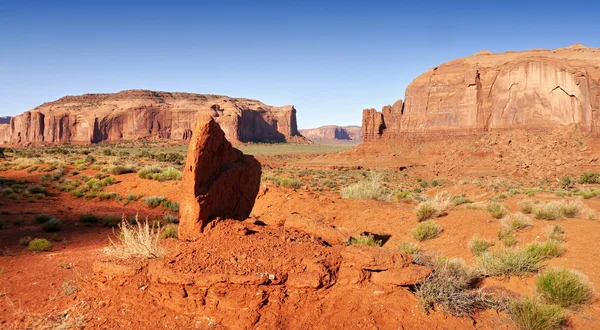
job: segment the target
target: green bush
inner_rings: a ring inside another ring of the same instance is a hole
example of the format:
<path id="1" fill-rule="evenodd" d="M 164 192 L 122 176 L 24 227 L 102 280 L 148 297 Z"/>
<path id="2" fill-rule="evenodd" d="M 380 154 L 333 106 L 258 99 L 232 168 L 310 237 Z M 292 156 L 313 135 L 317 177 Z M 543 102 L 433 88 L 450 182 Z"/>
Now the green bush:
<path id="1" fill-rule="evenodd" d="M 539 303 L 537 300 L 529 298 L 525 298 L 518 300 L 514 300 L 509 303 L 508 313 L 513 321 L 520 330 L 557 330 L 562 329 L 567 322 L 567 316 L 560 307 L 552 305 L 547 305 Z"/>
<path id="2" fill-rule="evenodd" d="M 411 255 L 418 253 L 420 250 L 420 246 L 419 248 L 418 244 L 414 244 L 409 242 L 404 241 L 400 243 L 399 248 L 400 251 L 405 253 Z"/>
<path id="3" fill-rule="evenodd" d="M 45 222 L 41 225 L 42 230 L 46 232 L 55 232 L 60 231 L 62 224 L 60 220 L 53 218 Z"/>
<path id="4" fill-rule="evenodd" d="M 92 214 L 81 214 L 80 217 L 80 221 L 83 223 L 88 224 L 97 223 L 99 219 L 98 218 L 98 217 Z"/>
<path id="5" fill-rule="evenodd" d="M 113 166 L 109 168 L 108 167 L 108 172 L 114 175 L 119 175 L 131 173 L 135 172 L 135 169 L 127 167 L 121 166 Z"/>
<path id="6" fill-rule="evenodd" d="M 583 204 L 579 201 L 567 201 L 569 202 L 564 202 L 560 204 L 560 211 L 562 215 L 563 216 L 567 218 L 575 218 L 580 212 L 583 207 Z"/>
<path id="7" fill-rule="evenodd" d="M 145 198 L 144 201 L 148 207 L 153 208 L 160 206 L 163 202 L 167 201 L 167 199 L 163 196 L 152 196 Z"/>
<path id="8" fill-rule="evenodd" d="M 573 182 L 569 176 L 565 176 L 561 178 L 559 182 L 559 186 L 564 189 L 568 189 L 573 187 Z"/>
<path id="9" fill-rule="evenodd" d="M 509 217 L 502 219 L 501 223 L 503 228 L 506 230 L 514 231 L 518 231 L 531 226 L 531 220 L 525 215 L 521 213 L 517 213 L 509 216 Z"/>
<path id="10" fill-rule="evenodd" d="M 536 291 L 541 300 L 546 303 L 558 305 L 566 308 L 589 303 L 593 295 L 593 290 L 590 284 L 582 275 L 577 272 L 562 268 L 563 269 L 549 269 L 540 274 L 536 279 Z"/>
<path id="11" fill-rule="evenodd" d="M 537 220 L 556 220 L 561 218 L 561 203 L 554 201 L 542 204 L 534 208 L 534 215 Z"/>
<path id="12" fill-rule="evenodd" d="M 596 172 L 585 172 L 583 173 L 582 173 L 579 179 L 579 183 L 582 184 L 595 184 L 600 183 L 600 173 Z"/>
<path id="13" fill-rule="evenodd" d="M 441 213 L 441 212 L 438 206 L 435 202 L 431 201 L 427 201 L 420 203 L 415 209 L 415 214 L 417 218 L 418 221 L 423 221 L 432 219 L 438 217 Z"/>
<path id="14" fill-rule="evenodd" d="M 504 217 L 508 212 L 508 210 L 503 205 L 496 202 L 489 202 L 487 206 L 487 210 L 491 216 L 497 219 L 500 219 Z"/>
<path id="15" fill-rule="evenodd" d="M 466 196 L 465 194 L 461 194 L 459 195 L 454 195 L 450 200 L 450 204 L 457 206 L 459 205 L 473 203 L 473 201 L 467 197 Z"/>
<path id="16" fill-rule="evenodd" d="M 179 212 L 179 204 L 175 202 L 168 200 L 166 200 L 161 203 L 161 205 L 165 208 L 174 212 Z"/>
<path id="17" fill-rule="evenodd" d="M 412 197 L 410 192 L 408 191 L 401 191 L 396 193 L 396 197 L 398 201 L 403 202 L 410 202 L 412 201 Z"/>
<path id="18" fill-rule="evenodd" d="M 438 236 L 441 232 L 442 228 L 432 220 L 429 220 L 424 222 L 419 223 L 411 232 L 412 237 L 418 241 L 422 241 L 434 238 Z"/>
<path id="19" fill-rule="evenodd" d="M 30 236 L 24 236 L 26 237 L 21 237 L 19 240 L 19 244 L 22 246 L 28 246 L 32 239 Z"/>
<path id="20" fill-rule="evenodd" d="M 479 256 L 483 254 L 484 253 L 488 252 L 488 249 L 494 244 L 489 240 L 480 238 L 476 236 L 475 236 L 471 239 L 470 244 L 470 248 L 474 256 Z"/>
<path id="21" fill-rule="evenodd" d="M 167 224 L 162 230 L 160 238 L 162 239 L 173 238 L 177 238 L 178 236 L 178 225 L 176 224 Z"/>
<path id="22" fill-rule="evenodd" d="M 531 243 L 520 249 L 502 249 L 481 255 L 477 260 L 481 270 L 486 274 L 491 276 L 504 275 L 518 275 L 529 272 L 534 272 L 538 270 L 542 261 L 553 257 L 557 257 L 564 253 L 564 248 L 555 242 L 546 241 L 541 243 Z"/>
<path id="23" fill-rule="evenodd" d="M 32 252 L 36 253 L 39 252 L 46 251 L 50 250 L 52 246 L 51 242 L 45 239 L 41 238 L 37 238 L 32 240 L 31 240 L 28 245 L 28 249 Z"/>
<path id="24" fill-rule="evenodd" d="M 45 214 L 39 214 L 34 217 L 34 223 L 36 224 L 40 224 L 44 223 L 48 221 L 53 218 L 49 215 Z"/>
<path id="25" fill-rule="evenodd" d="M 534 208 L 534 204 L 533 201 L 529 200 L 523 200 L 518 203 L 518 207 L 519 206 L 521 212 L 524 214 L 529 214 L 533 213 Z"/>
<path id="26" fill-rule="evenodd" d="M 352 245 L 364 245 L 374 247 L 379 247 L 383 244 L 381 240 L 376 240 L 373 235 L 368 234 L 364 234 L 356 237 L 352 237 L 347 244 Z"/>
<path id="27" fill-rule="evenodd" d="M 547 232 L 546 230 L 548 240 L 556 242 L 564 242 L 565 240 L 564 229 L 560 226 L 555 224 L 552 226 L 548 227 Z"/>
<path id="28" fill-rule="evenodd" d="M 106 216 L 103 220 L 103 226 L 106 227 L 116 227 L 119 223 L 121 220 L 121 218 L 120 217 L 110 216 Z"/>
<path id="29" fill-rule="evenodd" d="M 179 222 L 179 218 L 177 216 L 167 213 L 163 215 L 163 220 L 164 220 L 169 223 L 177 223 Z"/>

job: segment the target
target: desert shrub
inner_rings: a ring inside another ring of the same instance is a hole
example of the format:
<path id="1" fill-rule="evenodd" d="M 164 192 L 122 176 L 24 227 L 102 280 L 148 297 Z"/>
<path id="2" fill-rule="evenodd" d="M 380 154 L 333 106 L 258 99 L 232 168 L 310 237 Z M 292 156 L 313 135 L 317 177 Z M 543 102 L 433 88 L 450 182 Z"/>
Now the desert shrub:
<path id="1" fill-rule="evenodd" d="M 147 179 L 151 179 L 153 178 L 153 174 L 156 174 L 161 172 L 161 168 L 160 168 L 156 166 L 148 166 L 144 167 L 138 171 L 138 175 L 140 178 Z"/>
<path id="2" fill-rule="evenodd" d="M 488 252 L 488 250 L 493 244 L 491 241 L 486 239 L 480 238 L 478 236 L 474 236 L 470 241 L 470 248 L 474 256 L 479 256 L 483 254 L 484 253 Z"/>
<path id="3" fill-rule="evenodd" d="M 107 216 L 103 218 L 103 223 L 102 223 L 104 227 L 116 227 L 119 222 L 121 218 L 113 216 Z"/>
<path id="4" fill-rule="evenodd" d="M 356 237 L 351 237 L 348 243 L 348 245 L 364 245 L 374 247 L 379 247 L 383 244 L 381 240 L 376 240 L 373 235 L 369 234 L 362 234 Z"/>
<path id="5" fill-rule="evenodd" d="M 105 185 L 104 184 L 100 179 L 94 178 L 89 180 L 88 180 L 85 185 L 88 189 L 93 191 L 98 192 L 102 190 Z"/>
<path id="6" fill-rule="evenodd" d="M 175 215 L 167 213 L 163 215 L 163 220 L 164 220 L 169 223 L 177 223 L 179 222 L 179 218 Z"/>
<path id="7" fill-rule="evenodd" d="M 542 301 L 546 303 L 558 305 L 566 308 L 589 303 L 593 295 L 593 291 L 592 287 L 584 276 L 577 272 L 563 268 L 561 269 L 549 269 L 540 274 L 536 279 L 536 292 Z"/>
<path id="8" fill-rule="evenodd" d="M 105 249 L 105 253 L 124 259 L 133 257 L 150 258 L 157 258 L 161 256 L 165 253 L 164 249 L 160 247 L 159 242 L 161 231 L 158 226 L 150 226 L 147 220 L 142 223 L 136 220 L 135 225 L 123 220 L 119 225 L 120 234 L 115 236 L 119 239 L 116 243 L 111 239 L 111 246 Z"/>
<path id="9" fill-rule="evenodd" d="M 454 195 L 450 200 L 450 204 L 456 206 L 464 204 L 472 203 L 474 202 L 470 199 L 464 194 L 459 194 L 461 195 Z"/>
<path id="10" fill-rule="evenodd" d="M 181 180 L 182 178 L 182 172 L 178 170 L 173 168 L 169 168 L 169 169 L 164 170 L 159 173 L 154 175 L 153 179 L 158 181 L 177 180 Z"/>
<path id="11" fill-rule="evenodd" d="M 412 202 L 412 197 L 410 192 L 408 191 L 401 191 L 396 193 L 396 197 L 398 201 L 403 202 Z"/>
<path id="12" fill-rule="evenodd" d="M 30 194 L 39 194 L 48 195 L 48 193 L 47 189 L 43 186 L 38 184 L 34 184 L 34 185 L 29 186 L 28 191 Z"/>
<path id="13" fill-rule="evenodd" d="M 531 226 L 531 220 L 527 216 L 522 213 L 516 213 L 502 219 L 501 222 L 502 227 L 506 230 L 514 231 L 518 231 L 525 228 Z"/>
<path id="14" fill-rule="evenodd" d="M 436 203 L 432 201 L 427 201 L 420 203 L 415 209 L 415 214 L 417 218 L 418 221 L 423 221 L 431 219 L 438 217 L 441 213 L 441 212 Z"/>
<path id="15" fill-rule="evenodd" d="M 132 193 L 130 193 L 126 195 L 125 199 L 129 201 L 137 201 L 140 197 Z"/>
<path id="16" fill-rule="evenodd" d="M 534 202 L 530 200 L 523 200 L 518 203 L 518 207 L 520 208 L 521 213 L 525 214 L 529 214 L 533 213 L 534 207 Z"/>
<path id="17" fill-rule="evenodd" d="M 24 222 L 23 218 L 17 218 L 13 219 L 12 223 L 16 226 L 21 226 L 25 223 Z"/>
<path id="18" fill-rule="evenodd" d="M 420 246 L 419 248 L 418 244 L 414 244 L 409 242 L 404 241 L 400 243 L 399 248 L 400 251 L 410 255 L 418 253 L 420 250 Z"/>
<path id="19" fill-rule="evenodd" d="M 566 202 L 560 203 L 560 207 L 559 205 L 561 215 L 567 218 L 574 218 L 579 214 L 583 207 L 583 204 L 579 201 L 568 201 Z"/>
<path id="20" fill-rule="evenodd" d="M 71 191 L 71 194 L 73 197 L 80 198 L 85 196 L 85 192 L 81 189 L 79 189 Z"/>
<path id="21" fill-rule="evenodd" d="M 169 200 L 166 200 L 161 203 L 161 204 L 163 207 L 174 212 L 178 212 L 179 210 L 179 203 L 174 202 Z"/>
<path id="22" fill-rule="evenodd" d="M 442 228 L 432 220 L 429 220 L 424 222 L 419 223 L 411 232 L 412 237 L 418 241 L 422 241 L 434 238 L 438 236 L 441 232 Z"/>
<path id="23" fill-rule="evenodd" d="M 539 242 L 531 243 L 523 247 L 523 252 L 532 257 L 537 258 L 541 260 L 560 256 L 564 253 L 565 249 L 560 243 L 553 241 L 545 241 Z"/>
<path id="24" fill-rule="evenodd" d="M 552 202 L 545 203 L 538 205 L 534 208 L 533 214 L 537 220 L 558 220 L 561 216 L 561 202 L 552 201 Z"/>
<path id="25" fill-rule="evenodd" d="M 114 192 L 99 192 L 98 195 L 99 199 L 102 200 L 121 200 L 121 196 L 118 193 Z"/>
<path id="26" fill-rule="evenodd" d="M 505 206 L 499 203 L 495 202 L 489 202 L 487 206 L 487 210 L 491 216 L 497 219 L 500 219 L 504 217 L 508 212 L 508 211 Z"/>
<path id="27" fill-rule="evenodd" d="M 34 223 L 36 224 L 40 224 L 44 223 L 48 221 L 53 218 L 49 215 L 45 214 L 39 214 L 34 217 Z"/>
<path id="28" fill-rule="evenodd" d="M 117 166 L 119 165 L 115 166 L 109 167 L 107 171 L 111 174 L 116 175 L 120 175 L 124 174 L 131 173 L 135 172 L 135 169 L 123 166 Z"/>
<path id="29" fill-rule="evenodd" d="M 560 307 L 553 305 L 546 305 L 541 303 L 534 299 L 528 297 L 518 300 L 514 300 L 509 303 L 508 312 L 512 320 L 520 330 L 557 330 L 562 329 L 567 322 L 567 316 Z"/>
<path id="30" fill-rule="evenodd" d="M 53 232 L 60 231 L 62 225 L 61 221 L 55 218 L 53 218 L 45 222 L 41 225 L 41 229 L 46 232 Z"/>
<path id="31" fill-rule="evenodd" d="M 573 187 L 573 183 L 574 183 L 569 176 L 565 176 L 561 178 L 559 182 L 559 186 L 564 189 L 568 189 Z"/>
<path id="32" fill-rule="evenodd" d="M 497 235 L 499 240 L 503 243 L 504 246 L 509 247 L 513 247 L 513 246 L 517 245 L 518 241 L 515 235 L 513 230 L 504 228 L 500 230 L 499 230 Z"/>
<path id="33" fill-rule="evenodd" d="M 600 173 L 596 172 L 585 172 L 580 175 L 579 182 L 581 184 L 595 184 L 600 183 Z"/>
<path id="34" fill-rule="evenodd" d="M 493 251 L 482 255 L 477 259 L 479 266 L 484 273 L 491 276 L 502 275 L 518 275 L 529 272 L 534 272 L 538 270 L 542 261 L 554 257 L 558 257 L 564 252 L 564 248 L 557 243 L 548 241 L 540 243 L 532 243 L 520 249 L 501 249 L 497 251 Z"/>
<path id="35" fill-rule="evenodd" d="M 565 240 L 564 229 L 560 226 L 555 224 L 553 225 L 548 227 L 546 231 L 546 235 L 548 240 L 556 242 L 564 242 Z"/>
<path id="36" fill-rule="evenodd" d="M 50 250 L 52 246 L 51 242 L 45 239 L 41 238 L 37 238 L 32 240 L 31 240 L 28 245 L 29 252 L 30 251 L 35 253 L 39 252 L 46 251 Z"/>
<path id="37" fill-rule="evenodd" d="M 19 240 L 19 244 L 22 246 L 28 246 L 32 239 L 30 236 L 24 236 L 26 237 L 21 237 Z"/>
<path id="38" fill-rule="evenodd" d="M 390 195 L 382 185 L 381 186 L 382 177 L 380 174 L 370 173 L 367 179 L 343 188 L 340 193 L 343 198 L 355 199 L 362 200 L 390 200 Z"/>
<path id="39" fill-rule="evenodd" d="M 96 215 L 90 214 L 81 214 L 80 217 L 79 216 L 81 222 L 87 224 L 97 223 L 99 219 L 98 218 Z"/>
<path id="40" fill-rule="evenodd" d="M 152 208 L 158 207 L 159 206 L 164 202 L 167 200 L 164 196 L 150 196 L 146 198 L 145 197 L 144 201 L 146 204 L 148 206 Z"/>
<path id="41" fill-rule="evenodd" d="M 165 226 L 162 230 L 160 237 L 162 239 L 173 238 L 177 238 L 178 236 L 178 225 L 173 223 Z"/>
<path id="42" fill-rule="evenodd" d="M 425 311 L 429 311 L 435 307 L 447 313 L 457 316 L 467 316 L 479 309 L 484 309 L 488 304 L 488 299 L 476 291 L 472 290 L 479 278 L 479 273 L 474 269 L 465 265 L 463 261 L 458 259 L 439 258 L 430 265 L 432 272 L 417 288 L 416 294 L 419 299 L 419 304 Z"/>

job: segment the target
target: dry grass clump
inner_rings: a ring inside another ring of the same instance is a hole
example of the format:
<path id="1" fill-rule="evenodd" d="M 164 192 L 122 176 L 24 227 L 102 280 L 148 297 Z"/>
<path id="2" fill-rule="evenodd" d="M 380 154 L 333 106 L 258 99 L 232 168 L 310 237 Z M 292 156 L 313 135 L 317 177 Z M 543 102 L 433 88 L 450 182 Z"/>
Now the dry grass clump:
<path id="1" fill-rule="evenodd" d="M 166 225 L 162 230 L 160 236 L 161 239 L 173 238 L 177 238 L 178 236 L 178 224 L 173 223 Z"/>
<path id="2" fill-rule="evenodd" d="M 429 220 L 424 222 L 419 223 L 411 232 L 413 238 L 419 241 L 423 241 L 429 239 L 435 238 L 440 234 L 442 230 L 441 226 L 437 224 L 432 220 Z"/>
<path id="3" fill-rule="evenodd" d="M 464 204 L 469 204 L 474 202 L 470 199 L 464 194 L 458 194 L 460 195 L 455 195 L 451 197 L 449 202 L 454 206 L 456 206 Z"/>
<path id="4" fill-rule="evenodd" d="M 374 247 L 378 247 L 382 246 L 382 241 L 380 240 L 376 240 L 373 235 L 369 234 L 362 234 L 358 236 L 350 238 L 348 245 L 364 245 Z"/>
<path id="5" fill-rule="evenodd" d="M 580 212 L 584 207 L 583 203 L 582 202 L 578 200 L 573 200 L 575 201 L 569 201 L 560 203 L 560 211 L 562 215 L 563 216 L 567 218 L 575 218 Z"/>
<path id="6" fill-rule="evenodd" d="M 548 241 L 538 243 L 531 243 L 520 249 L 502 249 L 481 255 L 477 260 L 481 270 L 487 275 L 491 276 L 504 275 L 519 275 L 524 273 L 537 271 L 540 267 L 542 261 L 551 258 L 561 256 L 564 252 L 564 248 L 558 242 Z"/>
<path id="7" fill-rule="evenodd" d="M 136 224 L 132 225 L 123 218 L 119 226 L 120 234 L 115 236 L 119 239 L 116 244 L 111 238 L 111 247 L 105 248 L 105 253 L 124 259 L 135 257 L 148 258 L 157 258 L 161 256 L 165 253 L 164 249 L 160 247 L 159 242 L 161 232 L 160 225 L 149 225 L 147 220 L 142 223 L 138 221 L 136 215 Z"/>
<path id="8" fill-rule="evenodd" d="M 546 235 L 548 240 L 557 242 L 561 243 L 565 241 L 564 229 L 560 226 L 556 224 L 553 225 L 548 227 L 546 231 Z"/>
<path id="9" fill-rule="evenodd" d="M 580 201 L 576 200 L 577 201 L 552 201 L 545 203 L 541 203 L 535 206 L 533 212 L 536 219 L 541 220 L 557 220 L 563 217 L 568 218 L 574 218 L 587 209 L 584 204 Z"/>
<path id="10" fill-rule="evenodd" d="M 381 184 L 382 178 L 381 174 L 374 173 L 370 173 L 367 179 L 343 188 L 340 193 L 343 198 L 355 199 L 362 200 L 373 200 L 388 201 L 391 199 L 391 195 L 387 191 Z"/>
<path id="11" fill-rule="evenodd" d="M 509 304 L 508 313 L 513 321 L 520 330 L 555 330 L 562 329 L 567 321 L 567 317 L 563 310 L 559 306 L 542 304 L 535 299 L 525 297 L 523 299 L 511 301 Z"/>
<path id="12" fill-rule="evenodd" d="M 492 245 L 493 247 L 493 242 L 487 239 L 479 238 L 478 236 L 474 236 L 470 241 L 470 248 L 474 256 L 479 256 L 487 252 Z"/>
<path id="13" fill-rule="evenodd" d="M 546 303 L 558 305 L 562 307 L 567 308 L 589 303 L 593 295 L 593 290 L 591 285 L 585 277 L 578 272 L 563 268 L 561 269 L 550 269 L 545 271 L 539 275 L 536 280 L 536 292 L 542 301 Z"/>
<path id="14" fill-rule="evenodd" d="M 533 201 L 529 200 L 522 200 L 518 202 L 517 205 L 519 208 L 521 213 L 525 214 L 529 214 L 533 213 L 534 208 L 535 204 Z"/>
<path id="15" fill-rule="evenodd" d="M 429 277 L 422 282 L 416 290 L 416 294 L 419 299 L 419 304 L 425 311 L 429 311 L 435 307 L 447 313 L 457 316 L 466 316 L 471 315 L 476 310 L 486 308 L 491 301 L 477 291 L 473 290 L 480 276 L 479 272 L 473 268 L 466 265 L 462 260 L 458 259 L 439 258 L 430 265 L 432 272 Z"/>
<path id="16" fill-rule="evenodd" d="M 439 193 L 431 200 L 424 201 L 419 204 L 415 209 L 415 213 L 418 221 L 423 221 L 435 218 L 441 216 L 447 208 L 449 204 L 449 199 L 447 198 L 447 194 Z"/>
<path id="17" fill-rule="evenodd" d="M 491 216 L 497 219 L 500 219 L 507 215 L 509 211 L 508 210 L 505 206 L 499 203 L 495 202 L 489 202 L 487 206 L 487 210 Z"/>
<path id="18" fill-rule="evenodd" d="M 416 254 L 416 253 L 420 252 L 420 246 L 419 248 L 418 244 L 415 244 L 408 242 L 404 241 L 400 243 L 399 248 L 400 251 L 410 255 Z"/>
<path id="19" fill-rule="evenodd" d="M 518 231 L 528 227 L 532 225 L 531 221 L 529 217 L 522 213 L 516 213 L 502 219 L 501 222 L 502 227 L 506 230 L 514 231 Z"/>

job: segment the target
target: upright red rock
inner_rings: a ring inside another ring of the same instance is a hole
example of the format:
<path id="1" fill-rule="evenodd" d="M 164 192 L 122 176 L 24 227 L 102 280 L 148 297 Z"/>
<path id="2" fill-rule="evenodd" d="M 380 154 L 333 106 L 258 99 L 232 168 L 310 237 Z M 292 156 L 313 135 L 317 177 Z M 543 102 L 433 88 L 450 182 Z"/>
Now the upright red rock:
<path id="1" fill-rule="evenodd" d="M 225 133 L 210 115 L 199 116 L 194 125 L 182 181 L 181 218 L 179 226 L 179 239 L 192 240 L 197 239 L 208 222 L 218 217 L 224 218 L 243 219 L 248 217 L 254 205 L 259 190 L 261 173 L 261 165 L 254 157 L 243 154 L 240 150 L 233 148 L 231 144 L 225 137 Z"/>

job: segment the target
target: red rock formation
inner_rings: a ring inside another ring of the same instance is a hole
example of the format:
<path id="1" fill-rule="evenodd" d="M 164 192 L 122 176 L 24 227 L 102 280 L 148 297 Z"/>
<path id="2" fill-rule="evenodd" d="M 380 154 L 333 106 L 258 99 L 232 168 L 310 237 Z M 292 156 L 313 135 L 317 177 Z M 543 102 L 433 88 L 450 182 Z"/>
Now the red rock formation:
<path id="1" fill-rule="evenodd" d="M 481 52 L 473 56 L 448 62 L 432 69 L 415 79 L 407 88 L 404 105 L 399 101 L 391 107 L 387 106 L 380 113 L 371 108 L 363 111 L 363 133 L 365 141 L 377 140 L 382 137 L 420 136 L 428 138 L 439 136 L 473 134 L 509 129 L 542 130 L 547 131 L 572 125 L 578 127 L 582 132 L 600 135 L 598 115 L 600 107 L 600 50 L 579 45 L 569 47 L 553 50 L 538 50 L 497 54 Z"/>
<path id="2" fill-rule="evenodd" d="M 195 124 L 188 150 L 187 159 L 183 174 L 182 185 L 182 196 L 180 204 L 181 216 L 179 227 L 179 238 L 186 240 L 194 240 L 199 236 L 207 223 L 217 217 L 237 219 L 246 219 L 252 210 L 260 186 L 261 164 L 251 156 L 245 155 L 237 149 L 233 148 L 230 142 L 226 140 L 224 132 L 210 115 L 202 115 Z"/>
<path id="3" fill-rule="evenodd" d="M 209 114 L 217 121 L 230 141 L 238 142 L 259 141 L 275 141 L 280 142 L 292 139 L 302 139 L 296 124 L 296 111 L 293 106 L 272 107 L 255 100 L 236 98 L 230 98 L 225 96 L 131 90 L 112 94 L 87 94 L 80 96 L 67 96 L 53 102 L 46 103 L 11 119 L 10 125 L 0 124 L 0 143 L 15 144 L 38 143 L 42 144 L 63 143 L 95 143 L 103 141 L 116 141 L 146 139 L 166 139 L 178 141 L 188 140 L 191 136 L 192 123 L 199 114 Z"/>
<path id="4" fill-rule="evenodd" d="M 362 141 L 362 128 L 359 126 L 342 126 L 328 125 L 310 129 L 300 129 L 300 134 L 306 138 L 310 140 L 317 141 L 334 141 L 338 140 L 349 141 Z"/>

